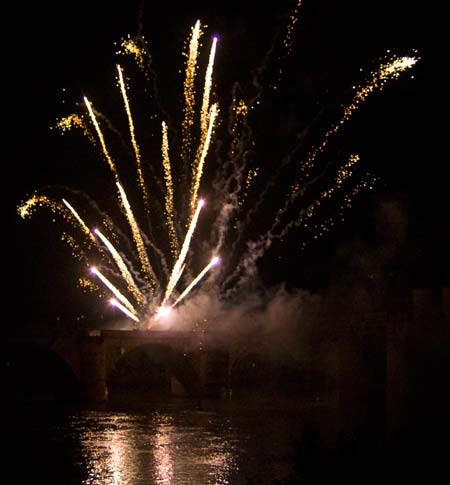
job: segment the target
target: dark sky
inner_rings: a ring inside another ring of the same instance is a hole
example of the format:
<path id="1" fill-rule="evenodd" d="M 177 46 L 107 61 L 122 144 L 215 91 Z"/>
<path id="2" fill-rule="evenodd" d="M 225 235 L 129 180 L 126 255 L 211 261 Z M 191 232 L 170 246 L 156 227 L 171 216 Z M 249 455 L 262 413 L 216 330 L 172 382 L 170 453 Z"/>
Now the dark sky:
<path id="1" fill-rule="evenodd" d="M 101 2 L 37 3 L 8 9 L 3 19 L 10 25 L 3 43 L 5 54 L 3 74 L 6 85 L 2 102 L 7 123 L 4 134 L 8 172 L 7 216 L 12 228 L 12 246 L 6 254 L 13 275 L 12 296 L 27 319 L 59 313 L 72 306 L 74 295 L 70 278 L 60 276 L 65 258 L 54 239 L 38 240 L 32 223 L 25 226 L 15 213 L 16 205 L 35 189 L 51 184 L 82 180 L 75 167 L 63 164 L 67 154 L 48 127 L 85 93 L 95 98 L 108 95 L 106 84 L 114 74 L 114 44 L 127 34 L 135 34 L 140 24 L 148 41 L 160 77 L 168 76 L 167 91 L 179 89 L 174 80 L 182 66 L 181 49 L 191 26 L 198 17 L 220 36 L 217 73 L 221 76 L 216 82 L 224 92 L 234 79 L 245 77 L 269 48 L 273 34 L 282 23 L 293 2 L 283 1 L 262 2 L 233 0 L 225 3 L 186 2 L 182 8 L 171 2 L 107 2 L 102 9 Z M 295 127 L 315 107 L 339 104 L 342 93 L 348 93 L 360 68 L 368 69 L 389 49 L 400 54 L 409 54 L 416 48 L 421 59 L 414 70 L 414 80 L 407 74 L 370 99 L 349 128 L 347 136 L 370 170 L 383 179 L 378 190 L 366 198 L 336 235 L 335 254 L 331 251 L 329 238 L 320 243 L 318 251 L 323 253 L 310 268 L 302 265 L 303 277 L 293 283 L 315 286 L 329 281 L 330 265 L 342 269 L 336 261 L 363 247 L 376 246 L 377 241 L 399 237 L 397 228 L 386 235 L 389 224 L 405 226 L 406 236 L 402 232 L 403 258 L 396 265 L 411 285 L 449 285 L 447 246 L 450 242 L 448 216 L 446 151 L 443 146 L 445 138 L 440 119 L 444 97 L 439 14 L 430 2 L 416 5 L 404 0 L 394 2 L 385 0 L 373 3 L 304 0 L 296 32 L 288 93 L 293 100 L 288 123 Z M 300 264 L 284 259 L 276 273 L 299 272 Z M 43 233 L 50 236 L 52 226 Z M 51 307 L 58 300 L 57 311 Z"/>

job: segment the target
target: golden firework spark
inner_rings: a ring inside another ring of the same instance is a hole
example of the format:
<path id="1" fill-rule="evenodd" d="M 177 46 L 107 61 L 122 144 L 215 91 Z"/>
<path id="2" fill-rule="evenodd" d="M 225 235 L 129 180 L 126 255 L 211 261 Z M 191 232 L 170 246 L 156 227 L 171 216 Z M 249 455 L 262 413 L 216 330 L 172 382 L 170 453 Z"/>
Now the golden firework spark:
<path id="1" fill-rule="evenodd" d="M 174 224 L 173 185 L 169 152 L 169 146 L 167 128 L 166 122 L 162 121 L 162 152 L 164 175 L 166 187 L 165 206 L 166 215 L 168 226 L 170 243 L 172 255 L 175 257 L 178 251 L 178 240 Z"/>
<path id="2" fill-rule="evenodd" d="M 126 194 L 120 183 L 117 182 L 116 185 L 119 191 L 121 202 L 125 212 L 139 256 L 144 273 L 153 291 L 156 285 L 156 277 L 149 260 L 141 234 L 141 233 L 135 218 Z"/>
<path id="3" fill-rule="evenodd" d="M 189 163 L 191 150 L 192 139 L 192 135 L 191 131 L 194 124 L 195 106 L 195 79 L 197 67 L 197 62 L 199 43 L 200 38 L 203 33 L 200 24 L 200 20 L 198 20 L 192 29 L 191 38 L 189 45 L 189 52 L 187 56 L 184 86 L 184 98 L 185 102 L 184 113 L 184 119 L 182 124 L 183 142 L 183 157 L 186 163 Z"/>
<path id="4" fill-rule="evenodd" d="M 286 198 L 283 206 L 279 208 L 275 217 L 275 221 L 269 233 L 272 233 L 274 227 L 280 223 L 281 218 L 292 204 L 302 193 L 306 187 L 314 182 L 309 180 L 311 172 L 316 166 L 316 160 L 319 154 L 324 151 L 332 135 L 336 134 L 343 125 L 350 119 L 352 115 L 361 105 L 371 93 L 382 90 L 389 79 L 397 79 L 401 73 L 410 68 L 417 62 L 417 58 L 408 56 L 401 57 L 391 56 L 389 59 L 381 63 L 377 69 L 371 72 L 366 82 L 361 86 L 354 86 L 355 94 L 350 103 L 343 106 L 343 115 L 336 124 L 326 131 L 319 145 L 312 148 L 306 158 L 300 162 L 300 177 L 296 179 L 289 192 Z M 322 194 L 317 203 L 318 205 L 323 200 L 324 194 Z M 288 224 L 289 227 L 298 225 L 298 223 Z"/>
<path id="5" fill-rule="evenodd" d="M 145 57 L 143 49 L 139 47 L 135 41 L 128 35 L 126 39 L 122 41 L 121 46 L 123 50 L 119 49 L 116 54 L 127 54 L 133 56 L 137 64 L 141 70 L 145 70 Z M 141 37 L 141 41 L 145 42 L 145 38 Z"/>
<path id="6" fill-rule="evenodd" d="M 119 76 L 119 83 L 122 95 L 124 102 L 126 112 L 128 119 L 129 129 L 131 140 L 135 155 L 137 167 L 138 177 L 138 182 L 143 194 L 143 199 L 147 208 L 148 206 L 148 196 L 146 183 L 145 183 L 142 171 L 140 150 L 136 140 L 134 124 L 128 99 L 123 74 L 122 68 L 117 64 L 117 68 Z"/>
<path id="7" fill-rule="evenodd" d="M 31 216 L 36 209 L 36 207 L 48 206 L 53 212 L 60 212 L 61 208 L 60 204 L 51 199 L 47 196 L 43 195 L 34 195 L 18 206 L 17 213 L 24 219 Z"/>
<path id="8" fill-rule="evenodd" d="M 388 80 L 393 79 L 397 79 L 401 73 L 410 68 L 417 62 L 418 58 L 408 56 L 400 57 L 392 56 L 389 60 L 382 62 L 376 70 L 371 72 L 367 80 L 363 85 L 354 87 L 355 95 L 348 105 L 343 106 L 343 115 L 338 122 L 330 129 L 325 134 L 319 146 L 314 148 L 307 157 L 306 161 L 301 164 L 301 171 L 305 172 L 314 166 L 314 162 L 317 157 L 326 147 L 331 136 L 337 133 L 342 126 L 349 120 L 353 113 L 357 110 L 370 94 L 376 91 L 381 91 L 385 86 Z"/>

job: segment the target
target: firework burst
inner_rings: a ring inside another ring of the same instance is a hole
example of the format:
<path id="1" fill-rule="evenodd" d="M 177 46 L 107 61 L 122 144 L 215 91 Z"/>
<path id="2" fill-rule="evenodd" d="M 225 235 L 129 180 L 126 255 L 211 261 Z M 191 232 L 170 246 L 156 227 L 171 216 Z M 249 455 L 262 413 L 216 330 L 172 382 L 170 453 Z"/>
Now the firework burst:
<path id="1" fill-rule="evenodd" d="M 319 143 L 299 150 L 298 145 L 286 149 L 277 160 L 266 162 L 257 160 L 252 124 L 264 111 L 264 94 L 258 72 L 269 72 L 271 58 L 285 61 L 291 51 L 300 5 L 298 1 L 289 20 L 283 37 L 264 60 L 264 67 L 255 74 L 253 85 L 259 87 L 256 94 L 247 97 L 237 84 L 233 87 L 230 105 L 225 109 L 216 99 L 214 72 L 215 55 L 221 41 L 215 35 L 209 42 L 209 57 L 202 64 L 202 39 L 205 34 L 199 20 L 192 26 L 186 54 L 183 100 L 178 129 L 160 109 L 158 117 L 150 116 L 137 123 L 134 111 L 142 111 L 134 80 L 128 73 L 134 73 L 152 86 L 156 83 L 146 42 L 142 36 L 125 38 L 117 53 L 125 62 L 117 65 L 118 97 L 123 107 L 128 134 L 123 136 L 88 98 L 84 97 L 78 111 L 59 120 L 57 125 L 62 132 L 79 128 L 106 163 L 113 180 L 111 187 L 115 203 L 114 209 L 99 211 L 96 203 L 78 199 L 73 191 L 54 197 L 37 193 L 20 205 L 18 211 L 22 218 L 29 217 L 37 206 L 46 206 L 71 228 L 71 236 L 64 230 L 64 241 L 72 240 L 72 250 L 86 264 L 81 279 L 89 280 L 110 303 L 138 325 L 147 328 L 168 310 L 181 304 L 200 283 L 213 288 L 224 298 L 230 298 L 256 278 L 258 261 L 275 241 L 281 241 L 299 229 L 310 235 L 299 242 L 299 250 L 329 231 L 351 206 L 360 192 L 371 188 L 376 180 L 376 176 L 356 171 L 361 157 L 351 152 L 345 157 L 325 156 L 330 143 L 369 95 L 382 89 L 386 83 L 412 67 L 418 59 L 414 56 L 400 57 L 389 55 L 356 87 L 350 101 L 342 106 L 340 116 L 322 135 Z M 150 129 L 158 133 L 158 150 L 140 142 L 140 137 Z M 268 85 L 278 93 L 282 70 L 278 67 Z M 161 104 L 154 89 L 148 89 L 150 106 L 156 111 Z M 112 148 L 121 144 L 129 147 L 116 155 Z M 290 181 L 288 188 L 280 182 L 286 174 Z M 157 118 L 155 127 L 147 126 L 148 120 Z M 322 208 L 328 204 L 334 208 L 331 214 Z"/>

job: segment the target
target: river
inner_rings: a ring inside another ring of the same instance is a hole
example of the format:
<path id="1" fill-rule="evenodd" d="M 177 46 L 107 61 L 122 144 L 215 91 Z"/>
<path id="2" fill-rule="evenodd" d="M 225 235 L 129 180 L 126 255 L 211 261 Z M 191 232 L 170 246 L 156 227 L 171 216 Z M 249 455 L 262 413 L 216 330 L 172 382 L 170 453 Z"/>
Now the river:
<path id="1" fill-rule="evenodd" d="M 334 410 L 316 403 L 280 399 L 275 396 L 255 396 L 251 398 L 219 399 L 200 402 L 186 399 L 154 400 L 104 406 L 98 409 L 69 408 L 43 403 L 30 403 L 16 408 L 3 427 L 6 447 L 6 483 L 64 485 L 133 485 L 274 484 L 321 483 L 325 469 L 322 465 L 328 449 L 332 448 L 336 438 Z"/>

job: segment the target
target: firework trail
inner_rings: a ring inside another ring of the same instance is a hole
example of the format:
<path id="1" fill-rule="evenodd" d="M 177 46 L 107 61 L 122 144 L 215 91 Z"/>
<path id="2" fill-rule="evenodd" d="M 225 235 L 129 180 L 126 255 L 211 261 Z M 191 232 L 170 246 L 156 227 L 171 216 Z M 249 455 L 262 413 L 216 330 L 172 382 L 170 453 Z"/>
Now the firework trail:
<path id="1" fill-rule="evenodd" d="M 188 165 L 191 155 L 192 135 L 191 131 L 194 124 L 195 106 L 195 79 L 197 67 L 197 62 L 199 43 L 200 38 L 203 33 L 200 26 L 200 20 L 198 20 L 192 30 L 191 39 L 189 45 L 189 52 L 186 65 L 184 87 L 184 97 L 185 101 L 184 114 L 184 119 L 182 124 L 183 140 L 182 146 L 183 148 L 183 154 L 182 154 L 185 164 Z"/>
<path id="2" fill-rule="evenodd" d="M 169 154 L 169 144 L 168 139 L 167 126 L 165 122 L 162 122 L 162 154 L 164 170 L 164 176 L 166 184 L 165 210 L 166 212 L 172 256 L 176 257 L 179 245 L 177 235 L 175 228 L 174 213 L 174 197 L 173 184 Z"/>
<path id="3" fill-rule="evenodd" d="M 110 168 L 114 175 L 116 182 L 120 181 L 116 168 L 115 164 L 108 151 L 103 134 L 98 123 L 97 119 L 91 104 L 89 100 L 84 96 L 84 100 L 89 112 L 91 119 L 96 131 L 101 144 L 104 155 L 108 163 Z"/>
<path id="4" fill-rule="evenodd" d="M 264 75 L 274 73 L 268 83 L 273 97 L 279 93 L 283 70 L 282 65 L 291 53 L 301 0 L 297 0 L 282 37 L 273 42 L 259 66 L 250 74 L 254 93 L 247 96 L 238 83 L 233 84 L 227 122 L 222 124 L 219 115 L 224 111 L 217 101 L 211 102 L 214 84 L 214 67 L 218 38 L 213 36 L 203 80 L 202 95 L 197 97 L 202 28 L 199 20 L 191 29 L 186 57 L 180 130 L 181 136 L 169 137 L 169 130 L 177 133 L 161 103 L 149 53 L 141 36 L 126 39 L 119 54 L 131 59 L 152 85 L 150 95 L 161 117 L 155 130 L 161 142 L 157 150 L 139 142 L 131 106 L 139 106 L 126 68 L 117 63 L 118 83 L 127 122 L 131 148 L 128 152 L 136 170 L 132 183 L 126 169 L 128 160 L 112 157 L 108 148 L 109 141 L 99 125 L 99 114 L 85 96 L 84 103 L 87 114 L 72 114 L 60 120 L 58 127 L 64 132 L 73 127 L 79 128 L 95 147 L 99 141 L 102 154 L 115 180 L 114 202 L 126 222 L 125 229 L 107 212 L 103 218 L 102 230 L 92 227 L 65 198 L 57 199 L 35 194 L 17 209 L 22 218 L 29 217 L 38 206 L 43 206 L 60 215 L 88 240 L 88 244 L 79 242 L 79 235 L 63 233 L 63 239 L 73 246 L 79 246 L 94 275 L 113 296 L 110 303 L 141 327 L 147 327 L 168 308 L 179 306 L 209 273 L 208 280 L 224 299 L 235 294 L 257 279 L 257 263 L 275 241 L 281 242 L 292 232 L 301 230 L 313 240 L 327 233 L 351 206 L 360 193 L 373 187 L 377 177 L 369 174 L 359 175 L 360 157 L 353 153 L 345 157 L 333 155 L 322 161 L 331 141 L 372 93 L 381 91 L 389 80 L 395 79 L 415 64 L 417 57 L 387 57 L 363 82 L 355 87 L 352 99 L 341 107 L 340 118 L 323 133 L 318 144 L 305 148 L 303 138 L 281 156 L 277 163 L 259 160 L 257 154 L 265 149 L 256 145 L 252 123 L 264 118 Z M 154 230 L 145 233 L 140 222 L 143 215 Z M 109 134 L 124 140 L 115 128 L 108 124 Z M 214 257 L 205 265 L 205 254 L 222 254 L 223 258 Z M 334 214 L 327 214 L 323 208 L 334 204 Z M 91 262 L 101 260 L 102 273 Z M 208 200 L 207 210 L 201 211 L 205 196 Z M 299 250 L 308 243 L 304 239 L 299 245 Z M 145 179 L 152 174 L 152 185 Z M 126 184 L 119 178 L 119 170 Z"/>
<path id="5" fill-rule="evenodd" d="M 139 185 L 142 191 L 143 195 L 143 199 L 146 207 L 148 208 L 148 201 L 149 197 L 147 191 L 147 186 L 144 179 L 142 170 L 140 150 L 136 140 L 134 124 L 128 99 L 125 84 L 123 77 L 123 72 L 121 67 L 118 64 L 117 67 L 119 78 L 119 82 L 122 95 L 123 98 L 128 119 L 130 135 L 132 144 L 134 151 L 136 159 L 137 168 Z"/>
<path id="6" fill-rule="evenodd" d="M 70 211 L 74 216 L 80 225 L 84 233 L 88 235 L 95 244 L 96 242 L 95 237 L 94 237 L 89 229 L 89 228 L 74 208 L 67 200 L 63 199 L 61 200 L 64 204 Z"/>
<path id="7" fill-rule="evenodd" d="M 139 318 L 137 317 L 135 313 L 131 312 L 128 308 L 120 303 L 115 299 L 111 297 L 110 302 L 111 305 L 116 307 L 123 312 L 123 313 L 136 322 L 139 322 Z"/>
<path id="8" fill-rule="evenodd" d="M 214 266 L 216 266 L 219 262 L 219 257 L 213 257 L 209 263 L 203 269 L 186 288 L 175 301 L 172 305 L 172 307 L 176 306 L 180 301 L 186 297 L 189 293 L 204 277 L 210 270 Z"/>
<path id="9" fill-rule="evenodd" d="M 140 304 L 144 303 L 145 299 L 143 295 L 140 291 L 133 277 L 124 261 L 122 257 L 111 242 L 97 229 L 94 229 L 94 233 L 98 236 L 107 248 L 117 265 L 123 278 L 126 282 L 129 290 Z"/>
<path id="10" fill-rule="evenodd" d="M 118 181 L 116 184 L 118 188 L 121 202 L 125 212 L 132 234 L 140 259 L 143 270 L 147 280 L 149 281 L 152 291 L 154 291 L 156 283 L 155 274 L 149 260 L 148 256 L 140 230 L 135 218 L 130 204 L 125 191 Z"/>
<path id="11" fill-rule="evenodd" d="M 91 267 L 91 272 L 98 277 L 102 282 L 122 303 L 126 307 L 128 311 L 132 313 L 136 318 L 137 312 L 133 305 L 131 303 L 120 291 L 116 286 L 112 283 L 95 267 Z"/>
<path id="12" fill-rule="evenodd" d="M 197 205 L 197 208 L 192 219 L 187 233 L 181 249 L 180 254 L 173 268 L 173 270 L 169 280 L 165 294 L 161 304 L 162 307 L 165 303 L 170 296 L 181 275 L 183 268 L 184 263 L 190 244 L 192 237 L 194 231 L 197 223 L 201 208 L 203 207 L 204 203 L 203 199 L 200 199 Z"/>

